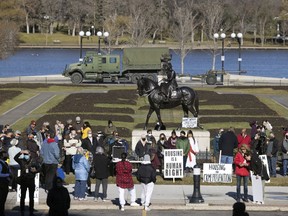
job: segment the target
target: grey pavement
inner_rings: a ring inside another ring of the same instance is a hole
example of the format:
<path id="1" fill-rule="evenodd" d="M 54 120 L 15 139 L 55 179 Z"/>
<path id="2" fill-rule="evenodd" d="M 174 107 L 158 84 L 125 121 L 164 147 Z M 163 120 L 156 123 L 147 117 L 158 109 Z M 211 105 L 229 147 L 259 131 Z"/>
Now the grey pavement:
<path id="1" fill-rule="evenodd" d="M 188 203 L 193 193 L 193 185 L 158 185 L 156 184 L 152 195 L 151 204 L 151 210 L 165 210 L 169 209 L 178 210 L 196 210 L 219 211 L 231 210 L 232 206 L 235 202 L 236 190 L 236 186 L 201 186 L 200 190 L 205 203 Z M 288 187 L 275 187 L 265 186 L 265 204 L 261 205 L 253 204 L 251 200 L 246 205 L 248 211 L 288 211 Z M 97 203 L 93 200 L 93 196 L 88 196 L 88 201 L 81 201 L 73 200 L 73 190 L 74 185 L 72 184 L 66 186 L 71 194 L 71 209 L 73 210 L 100 209 L 115 210 L 119 209 L 118 204 L 118 190 L 115 184 L 109 184 L 107 193 L 109 200 L 104 202 L 100 199 Z M 16 202 L 16 192 L 9 192 L 6 204 L 6 209 L 15 209 L 20 204 Z M 45 205 L 47 194 L 43 189 L 40 189 L 39 204 L 35 204 L 35 209 L 42 210 L 47 210 L 48 208 L 46 204 Z M 136 184 L 136 190 L 137 198 L 140 199 L 141 193 L 141 188 L 139 184 Z M 125 210 L 142 209 L 142 207 L 133 207 L 127 206 Z M 252 190 L 249 186 L 249 199 L 252 200 Z M 127 190 L 126 193 L 126 199 L 128 203 L 130 198 Z M 94 189 L 95 185 L 91 187 Z M 100 191 L 101 193 L 101 186 Z"/>

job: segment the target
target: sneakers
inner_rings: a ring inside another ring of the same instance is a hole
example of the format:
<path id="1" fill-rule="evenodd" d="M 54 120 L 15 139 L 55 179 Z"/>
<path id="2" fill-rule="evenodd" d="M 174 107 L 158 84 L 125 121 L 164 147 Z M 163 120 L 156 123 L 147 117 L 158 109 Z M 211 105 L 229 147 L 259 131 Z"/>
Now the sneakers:
<path id="1" fill-rule="evenodd" d="M 140 206 L 138 203 L 134 202 L 129 205 L 132 207 L 136 207 Z"/>
<path id="2" fill-rule="evenodd" d="M 79 201 L 87 201 L 87 198 L 79 198 Z"/>
<path id="3" fill-rule="evenodd" d="M 110 199 L 107 198 L 103 198 L 102 201 L 104 202 L 106 202 Z"/>
<path id="4" fill-rule="evenodd" d="M 124 205 L 121 205 L 121 206 L 120 210 L 123 211 L 124 211 Z"/>
<path id="5" fill-rule="evenodd" d="M 150 211 L 151 209 L 147 206 L 145 206 L 144 209 L 146 211 Z"/>
<path id="6" fill-rule="evenodd" d="M 78 200 L 79 198 L 78 197 L 74 197 L 74 200 Z"/>
<path id="7" fill-rule="evenodd" d="M 94 200 L 96 202 L 98 202 L 98 197 L 95 197 Z"/>

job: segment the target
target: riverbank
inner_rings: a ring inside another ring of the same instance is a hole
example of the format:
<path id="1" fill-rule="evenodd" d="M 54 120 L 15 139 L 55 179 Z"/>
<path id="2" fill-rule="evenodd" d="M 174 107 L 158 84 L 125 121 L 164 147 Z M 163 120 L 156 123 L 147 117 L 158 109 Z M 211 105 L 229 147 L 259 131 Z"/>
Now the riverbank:
<path id="1" fill-rule="evenodd" d="M 80 45 L 76 44 L 51 44 L 47 45 L 43 44 L 44 45 L 38 44 L 21 44 L 16 48 L 21 49 L 29 49 L 33 48 L 40 49 L 76 49 L 80 48 Z M 255 46 L 242 46 L 241 49 L 246 50 L 288 50 L 288 47 L 280 46 L 271 46 L 267 47 Z M 179 49 L 179 46 L 170 44 L 145 44 L 141 47 L 168 47 L 168 48 L 173 50 L 175 49 Z M 196 46 L 189 48 L 192 50 L 210 50 L 211 48 L 207 45 L 199 45 L 201 46 Z M 131 45 L 114 45 L 109 47 L 111 48 L 109 49 L 122 49 L 132 47 Z M 98 47 L 96 47 L 96 44 L 90 44 L 88 45 L 82 45 L 82 48 L 93 49 L 93 48 L 98 49 Z M 239 49 L 237 45 L 234 45 L 230 47 L 225 47 L 225 49 L 230 50 Z M 101 48 L 108 49 L 108 47 L 104 46 Z"/>

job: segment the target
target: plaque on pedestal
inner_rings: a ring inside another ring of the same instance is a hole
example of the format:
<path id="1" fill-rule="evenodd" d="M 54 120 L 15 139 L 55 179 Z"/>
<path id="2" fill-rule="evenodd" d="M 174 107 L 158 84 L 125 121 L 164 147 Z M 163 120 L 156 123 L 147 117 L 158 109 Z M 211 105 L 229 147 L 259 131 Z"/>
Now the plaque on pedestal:
<path id="1" fill-rule="evenodd" d="M 182 128 L 196 128 L 197 126 L 197 124 L 198 118 L 194 118 L 196 117 L 192 118 L 182 118 Z"/>

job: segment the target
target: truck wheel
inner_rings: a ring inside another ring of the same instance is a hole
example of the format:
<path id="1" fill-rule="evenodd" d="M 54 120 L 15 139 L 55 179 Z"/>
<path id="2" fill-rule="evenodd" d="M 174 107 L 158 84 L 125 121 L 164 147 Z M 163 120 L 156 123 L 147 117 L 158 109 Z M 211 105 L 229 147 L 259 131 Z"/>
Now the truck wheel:
<path id="1" fill-rule="evenodd" d="M 210 75 L 207 75 L 206 79 L 206 83 L 209 85 L 215 85 L 217 80 L 216 81 L 216 76 L 212 74 L 208 74 Z"/>
<path id="2" fill-rule="evenodd" d="M 74 84 L 78 84 L 82 83 L 83 79 L 82 75 L 78 72 L 76 72 L 72 74 L 71 79 L 72 83 Z"/>
<path id="3" fill-rule="evenodd" d="M 138 74 L 132 74 L 131 78 L 131 82 L 135 84 L 137 84 L 138 78 L 139 80 L 141 76 Z"/>

